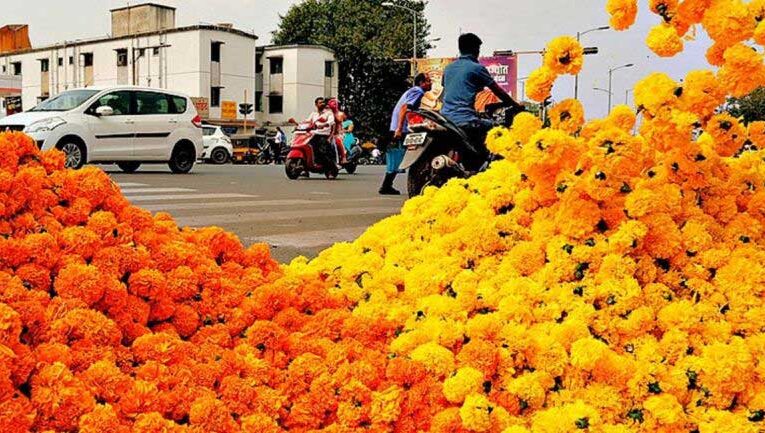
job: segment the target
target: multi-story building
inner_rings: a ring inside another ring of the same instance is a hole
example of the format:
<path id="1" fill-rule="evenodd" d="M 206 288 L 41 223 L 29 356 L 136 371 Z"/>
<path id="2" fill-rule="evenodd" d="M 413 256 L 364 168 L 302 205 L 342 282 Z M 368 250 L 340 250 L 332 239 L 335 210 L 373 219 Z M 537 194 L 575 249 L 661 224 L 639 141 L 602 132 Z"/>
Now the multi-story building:
<path id="1" fill-rule="evenodd" d="M 333 96 L 337 94 L 337 69 L 334 55 L 330 49 L 318 46 L 257 47 L 258 37 L 252 33 L 236 29 L 230 24 L 202 24 L 176 27 L 174 8 L 154 3 L 147 3 L 111 10 L 112 32 L 108 36 L 90 39 L 66 41 L 43 47 L 28 47 L 0 51 L 0 74 L 21 76 L 22 109 L 30 109 L 39 102 L 70 88 L 128 84 L 169 89 L 182 92 L 194 97 L 201 115 L 211 123 L 241 127 L 245 118 L 239 111 L 239 105 L 246 102 L 255 105 L 256 112 L 249 115 L 249 122 L 280 124 L 291 118 L 302 119 L 311 111 L 315 95 Z"/>

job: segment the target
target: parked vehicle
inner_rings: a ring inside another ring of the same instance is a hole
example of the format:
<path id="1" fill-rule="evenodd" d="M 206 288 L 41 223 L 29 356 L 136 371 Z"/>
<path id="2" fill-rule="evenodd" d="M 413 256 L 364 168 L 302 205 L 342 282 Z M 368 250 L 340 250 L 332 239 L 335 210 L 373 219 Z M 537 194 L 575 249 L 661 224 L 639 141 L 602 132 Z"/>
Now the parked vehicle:
<path id="1" fill-rule="evenodd" d="M 231 160 L 233 153 L 233 147 L 231 139 L 223 132 L 222 127 L 210 125 L 203 125 L 203 135 L 204 151 L 201 159 L 214 164 L 225 164 Z"/>
<path id="2" fill-rule="evenodd" d="M 327 179 L 336 179 L 339 173 L 339 170 L 335 162 L 336 154 L 329 145 L 321 146 L 321 149 L 314 150 L 310 143 L 314 135 L 309 124 L 300 124 L 294 131 L 290 150 L 285 163 L 285 171 L 288 178 L 294 180 L 303 175 L 311 173 L 319 173 L 324 174 Z M 333 136 L 328 137 L 330 143 L 337 145 L 337 140 Z"/>
<path id="3" fill-rule="evenodd" d="M 57 148 L 63 151 L 66 156 L 66 167 L 77 169 L 88 163 L 116 163 L 124 172 L 135 172 L 143 163 L 167 163 L 173 173 L 189 173 L 203 150 L 203 144 L 201 119 L 189 97 L 181 94 L 158 89 L 129 86 L 97 87 L 69 90 L 43 102 L 31 110 L 0 119 L 0 130 L 23 131 L 34 139 L 42 150 Z"/>
<path id="4" fill-rule="evenodd" d="M 454 177 L 467 178 L 485 170 L 496 157 L 478 148 L 463 130 L 439 113 L 425 109 L 408 112 L 409 128 L 411 132 L 405 138 L 406 155 L 399 168 L 408 170 L 408 193 L 410 197 L 417 196 L 428 186 L 441 186 Z M 482 116 L 493 120 L 495 124 L 510 127 L 515 116 L 523 110 L 507 107 L 500 103 L 488 105 Z"/>

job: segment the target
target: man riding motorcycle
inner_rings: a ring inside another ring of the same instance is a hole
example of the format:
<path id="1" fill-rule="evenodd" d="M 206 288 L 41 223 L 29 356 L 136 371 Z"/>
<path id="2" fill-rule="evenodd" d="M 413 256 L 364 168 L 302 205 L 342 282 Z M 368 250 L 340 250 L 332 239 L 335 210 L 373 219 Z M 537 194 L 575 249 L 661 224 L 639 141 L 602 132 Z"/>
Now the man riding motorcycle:
<path id="1" fill-rule="evenodd" d="M 472 32 L 460 36 L 458 41 L 460 54 L 460 58 L 446 67 L 443 79 L 443 106 L 441 113 L 464 131 L 478 150 L 487 154 L 485 141 L 488 131 L 495 126 L 492 121 L 479 116 L 475 107 L 477 95 L 487 88 L 505 105 L 517 109 L 522 109 L 523 105 L 517 102 L 497 84 L 486 68 L 478 62 L 482 40 Z"/>
<path id="2" fill-rule="evenodd" d="M 312 113 L 307 120 L 313 130 L 313 137 L 310 144 L 314 151 L 314 155 L 324 155 L 327 160 L 335 163 L 334 153 L 331 158 L 329 156 L 332 151 L 330 139 L 333 133 L 335 125 L 335 116 L 331 109 L 328 108 L 326 100 L 322 96 L 315 99 L 315 105 L 316 111 Z"/>

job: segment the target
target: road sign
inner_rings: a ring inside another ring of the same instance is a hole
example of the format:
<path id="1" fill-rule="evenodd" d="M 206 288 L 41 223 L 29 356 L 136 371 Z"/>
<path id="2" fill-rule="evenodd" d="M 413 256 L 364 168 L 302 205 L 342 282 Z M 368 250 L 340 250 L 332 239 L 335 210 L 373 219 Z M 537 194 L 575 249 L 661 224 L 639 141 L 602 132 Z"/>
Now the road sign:
<path id="1" fill-rule="evenodd" d="M 195 106 L 200 117 L 204 119 L 209 119 L 209 102 L 208 98 L 204 97 L 192 97 L 191 99 Z"/>
<path id="2" fill-rule="evenodd" d="M 253 104 L 247 103 L 243 103 L 239 105 L 239 113 L 243 115 L 243 116 L 247 116 L 253 112 Z"/>
<path id="3" fill-rule="evenodd" d="M 221 118 L 228 120 L 235 120 L 237 117 L 237 105 L 235 101 L 221 101 Z"/>

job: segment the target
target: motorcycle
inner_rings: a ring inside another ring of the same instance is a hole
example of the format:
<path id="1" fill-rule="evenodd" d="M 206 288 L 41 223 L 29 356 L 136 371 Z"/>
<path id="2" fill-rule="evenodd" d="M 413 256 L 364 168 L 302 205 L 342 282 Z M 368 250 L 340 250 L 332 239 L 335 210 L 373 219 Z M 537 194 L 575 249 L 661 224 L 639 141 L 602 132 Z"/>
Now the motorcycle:
<path id="1" fill-rule="evenodd" d="M 438 112 L 425 109 L 410 111 L 407 115 L 410 133 L 404 139 L 405 155 L 399 168 L 408 170 L 407 189 L 410 197 L 420 195 L 427 186 L 440 187 L 453 178 L 468 178 L 487 169 L 490 163 L 498 157 L 476 147 L 466 132 Z M 480 117 L 491 120 L 495 125 L 510 127 L 515 116 L 524 110 L 520 107 L 509 107 L 501 103 L 487 105 L 486 110 Z"/>
<path id="2" fill-rule="evenodd" d="M 341 151 L 338 146 L 342 146 L 342 142 L 338 140 L 335 136 L 328 137 L 329 142 L 337 146 L 334 150 L 329 146 L 321 146 L 321 149 L 315 149 L 310 145 L 311 140 L 314 136 L 311 126 L 307 124 L 300 124 L 295 130 L 290 148 L 285 164 L 285 171 L 288 178 L 294 180 L 305 174 L 312 173 L 319 173 L 324 174 L 327 179 L 336 179 L 339 173 L 339 169 L 336 162 L 337 152 Z M 357 164 L 353 161 L 343 164 L 343 168 L 350 174 L 354 174 Z"/>
<path id="3" fill-rule="evenodd" d="M 363 150 L 358 139 L 356 139 L 350 150 L 346 152 L 346 163 L 342 165 L 348 174 L 353 174 L 356 172 L 358 165 L 361 165 L 361 159 L 363 154 Z"/>

